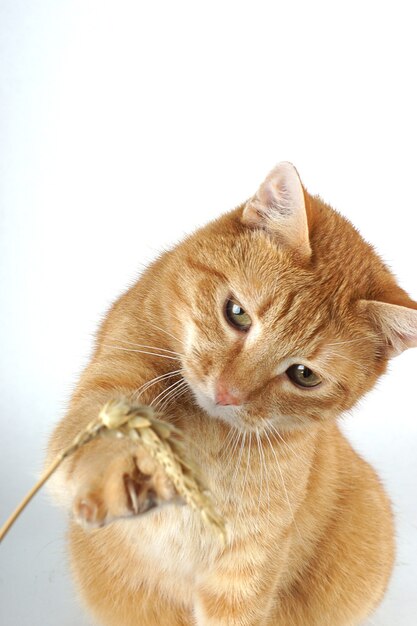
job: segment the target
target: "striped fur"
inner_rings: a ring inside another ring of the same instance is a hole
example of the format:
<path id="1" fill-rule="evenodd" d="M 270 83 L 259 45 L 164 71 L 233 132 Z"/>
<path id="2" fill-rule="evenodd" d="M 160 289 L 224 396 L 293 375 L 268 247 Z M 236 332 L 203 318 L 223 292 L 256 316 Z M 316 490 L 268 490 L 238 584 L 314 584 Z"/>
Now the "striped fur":
<path id="1" fill-rule="evenodd" d="M 356 454 L 339 430 L 335 418 L 352 407 L 374 384 L 385 370 L 394 346 L 409 347 L 417 336 L 416 308 L 378 257 L 347 221 L 325 204 L 298 187 L 294 172 L 285 165 L 251 201 L 203 228 L 160 257 L 114 305 L 100 328 L 93 357 L 80 379 L 66 415 L 51 437 L 50 457 L 68 443 L 110 397 L 119 394 L 153 404 L 183 431 L 190 457 L 197 462 L 228 524 L 229 541 L 224 548 L 191 509 L 169 503 L 172 493 L 145 456 L 124 442 L 96 442 L 81 450 L 65 464 L 51 486 L 58 501 L 72 510 L 81 523 L 71 522 L 70 549 L 74 576 L 81 595 L 99 624 L 109 626 L 347 626 L 358 624 L 378 605 L 387 586 L 394 558 L 393 523 L 389 500 L 372 468 Z M 126 475 L 133 476 L 140 495 L 146 480 L 164 505 L 142 516 L 134 517 L 126 488 Z M 224 318 L 224 303 L 231 293 L 252 317 L 251 331 L 243 335 L 231 327 Z M 285 373 L 292 363 L 302 363 L 319 373 L 323 381 L 319 388 L 306 390 L 295 387 Z M 218 406 L 215 397 L 218 382 L 243 398 L 242 406 Z M 275 228 L 269 227 L 275 211 L 281 211 Z M 392 306 L 396 307 L 395 323 L 390 323 Z M 261 204 L 268 201 L 266 223 Z M 114 522 L 100 527 L 103 520 Z"/>

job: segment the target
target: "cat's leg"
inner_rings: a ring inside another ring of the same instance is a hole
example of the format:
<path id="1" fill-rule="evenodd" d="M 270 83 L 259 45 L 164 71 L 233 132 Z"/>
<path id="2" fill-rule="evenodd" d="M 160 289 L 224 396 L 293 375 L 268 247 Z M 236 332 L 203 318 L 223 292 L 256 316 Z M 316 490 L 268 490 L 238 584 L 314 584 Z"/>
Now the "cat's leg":
<path id="1" fill-rule="evenodd" d="M 258 535 L 254 538 L 236 541 L 217 558 L 215 564 L 200 577 L 194 604 L 194 612 L 197 626 L 266 626 L 273 610 L 280 577 L 287 560 L 290 543 L 288 537 L 282 536 L 272 543 L 268 539 L 266 532 L 264 537 Z"/>
<path id="2" fill-rule="evenodd" d="M 72 566 L 81 596 L 101 625 L 109 626 L 191 626 L 192 622 L 185 622 L 184 613 L 157 593 L 141 586 L 146 580 L 127 543 L 125 551 L 116 530 L 117 523 L 106 525 L 111 521 L 143 513 L 164 501 L 170 500 L 176 495 L 173 486 L 164 473 L 145 450 L 127 439 L 106 438 L 97 439 L 83 446 L 67 459 L 53 478 L 52 490 L 58 500 L 68 508 L 80 525 L 73 524 L 71 535 L 71 554 Z M 98 414 L 100 408 L 109 398 L 109 392 L 91 390 L 74 403 L 67 415 L 55 431 L 50 447 L 50 460 L 73 439 L 80 430 Z"/>
<path id="3" fill-rule="evenodd" d="M 228 593 L 222 594 L 217 591 L 206 589 L 200 591 L 194 605 L 195 624 L 198 626 L 266 626 L 269 624 L 267 616 L 271 605 L 270 593 L 248 594 L 243 595 L 241 594 L 235 595 L 235 591 L 230 589 Z"/>
<path id="4" fill-rule="evenodd" d="M 229 590 L 229 593 L 224 594 L 211 590 L 206 589 L 200 591 L 194 605 L 195 624 L 198 626 L 266 626 L 269 624 L 267 615 L 271 601 L 270 594 L 261 594 L 235 595 L 235 590 Z"/>
<path id="5" fill-rule="evenodd" d="M 348 448 L 340 476 L 339 495 L 333 513 L 322 532 L 322 537 L 303 568 L 302 559 L 283 538 L 262 546 L 262 536 L 255 542 L 245 542 L 241 547 L 224 553 L 212 573 L 207 574 L 200 589 L 195 611 L 198 626 L 359 626 L 374 610 L 382 598 L 388 582 L 394 560 L 393 526 L 389 501 L 372 469 Z M 291 581 L 287 571 L 290 553 L 292 562 L 299 563 Z M 304 528 L 300 522 L 300 532 L 308 534 L 308 527 Z M 286 582 L 283 588 L 283 572 Z"/>
<path id="6" fill-rule="evenodd" d="M 268 626 L 358 626 L 374 611 L 384 595 L 392 569 L 394 558 L 393 524 L 389 501 L 371 468 L 360 459 L 362 472 L 358 473 L 351 485 L 344 492 L 332 524 L 328 526 L 316 550 L 315 555 L 302 575 L 287 591 L 277 598 L 278 602 Z"/>

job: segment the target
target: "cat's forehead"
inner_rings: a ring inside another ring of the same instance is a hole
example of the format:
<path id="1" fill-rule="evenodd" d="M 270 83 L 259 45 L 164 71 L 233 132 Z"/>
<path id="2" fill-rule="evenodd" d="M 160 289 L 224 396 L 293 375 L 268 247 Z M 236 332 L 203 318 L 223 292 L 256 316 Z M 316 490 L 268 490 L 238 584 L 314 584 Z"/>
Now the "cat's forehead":
<path id="1" fill-rule="evenodd" d="M 246 233 L 239 238 L 220 256 L 213 258 L 213 262 L 220 268 L 223 275 L 223 281 L 228 284 L 233 295 L 241 297 L 245 304 L 253 309 L 261 318 L 270 316 L 281 312 L 283 301 L 287 301 L 287 306 L 298 301 L 304 296 L 306 300 L 310 297 L 314 298 L 317 285 L 322 282 L 320 268 L 311 269 L 304 266 L 288 251 L 279 246 L 263 233 Z"/>
<path id="2" fill-rule="evenodd" d="M 287 251 L 270 242 L 268 237 L 260 233 L 256 233 L 249 237 L 243 237 L 236 246 L 231 247 L 228 257 L 227 268 L 233 278 L 249 284 L 257 298 L 263 297 L 267 293 L 272 293 L 282 287 L 288 286 L 292 283 L 297 287 L 307 284 L 311 278 L 311 272 L 297 264 Z"/>
<path id="3" fill-rule="evenodd" d="M 238 236 L 220 241 L 213 240 L 212 254 L 206 255 L 206 259 L 230 277 L 239 280 L 250 282 L 254 289 L 261 294 L 267 289 L 271 290 L 280 282 L 288 282 L 292 280 L 296 284 L 308 282 L 311 272 L 298 263 L 293 254 L 273 241 L 267 234 L 261 231 L 249 232 L 242 233 Z"/>
<path id="4" fill-rule="evenodd" d="M 233 297 L 253 316 L 263 325 L 278 328 L 284 327 L 301 326 L 303 321 L 309 319 L 312 324 L 316 318 L 322 323 L 332 315 L 330 305 L 336 301 L 334 285 L 330 287 L 332 298 L 326 297 L 328 280 L 322 280 L 319 268 L 312 269 L 304 266 L 288 251 L 280 247 L 265 234 L 260 232 L 245 232 L 232 238 L 216 237 L 206 240 L 187 257 L 187 266 L 191 271 L 183 277 L 185 289 L 193 290 L 193 300 L 198 300 L 198 306 L 203 308 L 212 307 L 214 297 L 220 304 L 225 298 Z"/>

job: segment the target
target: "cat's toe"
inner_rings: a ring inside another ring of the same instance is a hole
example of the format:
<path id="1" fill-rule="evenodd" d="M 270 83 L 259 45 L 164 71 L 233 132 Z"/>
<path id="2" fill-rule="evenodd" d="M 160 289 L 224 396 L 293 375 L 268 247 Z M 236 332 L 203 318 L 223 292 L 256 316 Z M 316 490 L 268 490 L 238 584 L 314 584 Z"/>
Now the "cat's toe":
<path id="1" fill-rule="evenodd" d="M 96 528 L 101 526 L 104 524 L 106 516 L 106 509 L 103 501 L 97 494 L 89 493 L 90 494 L 85 494 L 77 498 L 74 503 L 73 510 L 75 521 L 86 528 Z"/>
<path id="2" fill-rule="evenodd" d="M 124 478 L 125 487 L 127 492 L 129 508 L 131 509 L 132 513 L 136 515 L 145 513 L 158 505 L 160 501 L 152 485 L 151 477 L 138 472 L 134 477 L 127 475 Z"/>
<path id="3" fill-rule="evenodd" d="M 176 490 L 172 482 L 167 476 L 163 469 L 146 451 L 139 449 L 136 455 L 136 464 L 141 480 L 144 484 L 144 488 L 147 489 L 150 499 L 155 501 L 157 504 L 163 501 L 173 500 L 177 494 Z"/>

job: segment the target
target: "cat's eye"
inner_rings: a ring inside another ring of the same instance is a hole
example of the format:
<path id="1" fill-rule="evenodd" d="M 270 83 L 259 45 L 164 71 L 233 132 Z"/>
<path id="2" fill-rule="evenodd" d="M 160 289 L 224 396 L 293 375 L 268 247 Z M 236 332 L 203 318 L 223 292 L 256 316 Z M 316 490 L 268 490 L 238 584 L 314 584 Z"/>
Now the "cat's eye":
<path id="1" fill-rule="evenodd" d="M 236 301 L 232 299 L 227 299 L 225 306 L 225 316 L 227 321 L 235 328 L 241 331 L 246 332 L 248 331 L 252 323 L 252 321 L 250 317 L 242 307 Z"/>
<path id="2" fill-rule="evenodd" d="M 296 364 L 289 367 L 286 371 L 288 378 L 298 386 L 306 388 L 310 388 L 318 386 L 322 381 L 320 377 L 316 374 L 309 368 L 301 364 Z"/>

